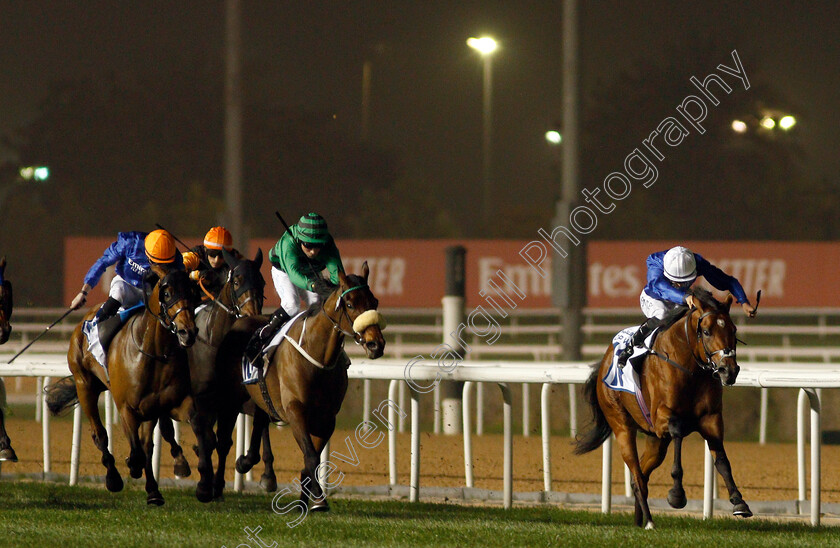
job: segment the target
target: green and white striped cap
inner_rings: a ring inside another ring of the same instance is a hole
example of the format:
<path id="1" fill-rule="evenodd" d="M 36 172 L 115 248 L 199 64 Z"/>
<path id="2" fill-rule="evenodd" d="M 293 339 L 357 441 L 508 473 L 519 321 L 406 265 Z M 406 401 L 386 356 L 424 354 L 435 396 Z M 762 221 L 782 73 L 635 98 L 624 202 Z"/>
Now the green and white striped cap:
<path id="1" fill-rule="evenodd" d="M 301 217 L 295 228 L 297 238 L 302 242 L 316 244 L 326 244 L 329 239 L 329 235 L 326 222 L 318 213 L 309 213 Z"/>

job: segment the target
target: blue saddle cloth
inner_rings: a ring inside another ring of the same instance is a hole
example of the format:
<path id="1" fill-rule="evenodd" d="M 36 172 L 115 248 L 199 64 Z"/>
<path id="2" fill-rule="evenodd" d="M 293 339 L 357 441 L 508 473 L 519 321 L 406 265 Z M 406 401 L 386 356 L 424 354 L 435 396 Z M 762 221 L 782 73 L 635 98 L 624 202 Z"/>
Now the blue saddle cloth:
<path id="1" fill-rule="evenodd" d="M 93 319 L 83 321 L 82 331 L 88 342 L 88 350 L 103 367 L 108 377 L 107 356 L 107 346 L 113 336 L 129 318 L 144 308 L 144 304 L 142 302 L 127 309 L 120 309 L 114 319 L 119 318 L 119 325 L 109 333 L 105 346 L 103 346 L 100 331 L 99 319 L 96 315 Z"/>

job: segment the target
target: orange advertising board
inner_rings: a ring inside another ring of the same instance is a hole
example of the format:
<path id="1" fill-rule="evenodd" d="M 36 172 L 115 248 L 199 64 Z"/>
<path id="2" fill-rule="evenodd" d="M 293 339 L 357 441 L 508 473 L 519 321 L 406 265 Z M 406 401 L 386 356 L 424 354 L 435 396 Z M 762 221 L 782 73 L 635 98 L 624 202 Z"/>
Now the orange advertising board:
<path id="1" fill-rule="evenodd" d="M 758 289 L 762 289 L 762 305 L 776 307 L 840 307 L 840 297 L 836 291 L 826 289 L 825 280 L 833 280 L 840 267 L 840 245 L 835 243 L 785 242 L 639 241 L 596 241 L 588 244 L 588 307 L 638 307 L 638 296 L 646 281 L 645 259 L 650 253 L 666 249 L 679 243 L 699 253 L 723 270 L 739 279 L 752 300 Z M 551 249 L 540 262 L 537 254 L 520 254 L 530 243 L 524 240 L 337 240 L 345 268 L 348 273 L 360 273 L 362 263 L 366 260 L 370 268 L 370 285 L 384 307 L 439 307 L 445 288 L 445 253 L 448 246 L 461 245 L 466 249 L 466 293 L 468 306 L 479 306 L 502 290 L 506 295 L 507 301 L 500 295 L 496 302 L 510 309 L 506 302 L 525 308 L 551 307 Z M 65 241 L 64 293 L 66 304 L 76 294 L 88 269 L 112 241 L 108 238 L 68 237 Z M 266 310 L 274 309 L 279 303 L 271 281 L 268 253 L 276 240 L 256 239 L 249 242 L 248 255 L 252 258 L 258 246 L 264 253 L 263 273 L 266 280 Z M 104 300 L 108 287 L 106 278 L 94 292 L 94 299 Z M 201 243 L 199 238 L 187 239 L 188 244 Z"/>

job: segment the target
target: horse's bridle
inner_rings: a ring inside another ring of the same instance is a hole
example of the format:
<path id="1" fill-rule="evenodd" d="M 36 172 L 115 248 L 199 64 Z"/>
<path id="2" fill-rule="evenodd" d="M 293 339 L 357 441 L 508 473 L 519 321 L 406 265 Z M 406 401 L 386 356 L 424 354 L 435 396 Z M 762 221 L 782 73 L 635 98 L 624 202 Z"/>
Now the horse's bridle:
<path id="1" fill-rule="evenodd" d="M 729 349 L 729 348 L 722 349 L 712 352 L 707 347 L 706 342 L 702 335 L 702 330 L 701 323 L 704 318 L 716 313 L 712 311 L 702 313 L 697 323 L 696 336 L 701 342 L 707 360 L 703 363 L 692 350 L 692 355 L 695 359 L 696 363 L 703 369 L 711 371 L 715 371 L 721 367 L 720 364 L 723 359 L 730 358 L 736 359 L 736 348 Z M 686 319 L 685 328 L 687 343 L 691 346 L 689 334 L 689 325 L 691 316 L 697 308 L 692 307 Z M 714 363 L 713 357 L 718 354 L 722 354 L 718 364 Z"/>
<path id="2" fill-rule="evenodd" d="M 208 295 L 215 305 L 219 306 L 224 311 L 228 314 L 237 318 L 246 317 L 242 312 L 242 307 L 252 300 L 253 296 L 249 295 L 247 299 L 240 303 L 239 298 L 244 294 L 250 291 L 259 292 L 258 297 L 262 300 L 263 294 L 262 290 L 258 290 L 255 284 L 244 284 L 236 291 L 233 286 L 233 275 L 238 266 L 229 270 L 228 277 L 225 285 L 228 287 L 231 304 L 231 308 L 225 305 L 215 297 L 205 288 L 200 279 L 198 283 L 202 290 Z"/>
<path id="3" fill-rule="evenodd" d="M 364 341 L 361 334 L 353 330 L 352 333 L 340 327 L 340 323 L 343 318 L 339 317 L 338 322 L 326 312 L 326 307 L 322 307 L 321 311 L 333 325 L 333 329 L 345 335 L 353 338 L 354 342 L 358 345 L 363 345 Z M 370 287 L 366 284 L 355 286 L 342 292 L 337 299 L 336 306 L 336 311 L 340 306 L 344 315 L 352 327 L 353 322 L 349 315 L 346 304 L 343 302 L 345 296 L 353 291 Z"/>
<path id="4" fill-rule="evenodd" d="M 177 334 L 177 327 L 175 321 L 178 315 L 188 309 L 189 305 L 183 305 L 172 315 L 169 314 L 169 309 L 176 305 L 179 301 L 184 300 L 183 296 L 172 296 L 165 301 L 158 300 L 160 307 L 160 312 L 156 313 L 150 308 L 149 304 L 151 291 L 144 288 L 144 300 L 146 309 L 158 320 L 162 327 L 174 335 Z M 160 283 L 162 284 L 165 279 L 165 276 Z"/>

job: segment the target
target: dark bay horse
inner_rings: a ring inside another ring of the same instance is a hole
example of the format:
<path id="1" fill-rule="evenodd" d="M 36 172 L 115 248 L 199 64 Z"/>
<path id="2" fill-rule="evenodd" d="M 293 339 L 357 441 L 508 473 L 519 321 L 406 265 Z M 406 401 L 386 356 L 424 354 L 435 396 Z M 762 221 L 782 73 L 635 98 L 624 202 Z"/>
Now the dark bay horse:
<path id="1" fill-rule="evenodd" d="M 198 467 L 201 477 L 196 489 L 196 496 L 202 503 L 214 499 L 214 491 L 220 498 L 224 485 L 223 468 L 214 483 L 213 477 L 212 453 L 214 446 L 219 454 L 220 463 L 224 461 L 230 449 L 230 444 L 218 444 L 213 429 L 219 415 L 220 394 L 226 387 L 217 385 L 215 362 L 219 347 L 236 319 L 261 314 L 265 283 L 260 270 L 263 258 L 262 251 L 258 250 L 254 260 L 238 259 L 224 249 L 223 256 L 230 269 L 227 279 L 218 296 L 212 296 L 207 306 L 202 307 L 196 314 L 196 325 L 198 329 L 197 343 L 188 349 L 191 388 L 194 408 L 190 415 L 190 422 L 197 438 Z M 224 420 L 230 420 L 229 414 L 224 414 Z"/>
<path id="2" fill-rule="evenodd" d="M 0 280 L 2 280 L 2 284 L 0 284 L 0 344 L 4 344 L 8 341 L 12 328 L 10 321 L 12 315 L 13 305 L 13 301 L 12 284 L 3 276 L 7 265 L 5 256 L 0 259 Z M 11 446 L 11 441 L 6 432 L 3 409 L 6 404 L 6 392 L 5 385 L 1 377 L 0 380 L 0 461 L 18 462 L 18 459 L 14 450 Z"/>
<path id="3" fill-rule="evenodd" d="M 654 352 L 645 357 L 640 382 L 644 400 L 648 402 L 650 424 L 643 414 L 634 394 L 609 389 L 603 381 L 612 363 L 614 351 L 611 345 L 584 387 L 594 416 L 593 428 L 578 438 L 575 453 L 580 454 L 595 450 L 614 432 L 623 459 L 633 476 L 635 503 L 635 525 L 654 528 L 648 502 L 648 482 L 650 475 L 664 460 L 670 441 L 674 441 L 674 463 L 671 474 L 674 482 L 667 498 L 671 507 L 682 508 L 687 502 L 682 483 L 681 444 L 683 438 L 696 430 L 707 442 L 715 457 L 715 465 L 727 487 L 735 516 L 748 517 L 753 516 L 735 483 L 723 443 L 722 385 L 733 385 L 740 369 L 736 360 L 736 328 L 728 313 L 734 299 L 731 295 L 721 304 L 707 290 L 692 287 L 686 300 L 689 306 L 683 317 L 658 336 L 654 344 Z M 640 460 L 637 450 L 636 434 L 640 431 L 647 435 L 644 452 Z"/>
<path id="4" fill-rule="evenodd" d="M 257 406 L 249 451 L 236 462 L 237 471 L 244 474 L 259 461 L 259 444 L 268 423 L 282 421 L 288 423 L 304 458 L 300 481 L 309 487 L 301 492 L 301 502 L 309 504 L 308 491 L 313 494 L 311 510 L 328 510 L 328 505 L 315 473 L 320 461 L 320 454 L 335 429 L 336 416 L 340 409 L 348 386 L 347 370 L 342 358 L 344 337 L 349 337 L 364 348 L 368 357 L 373 360 L 382 356 L 385 344 L 381 329 L 385 325 L 377 309 L 379 302 L 368 287 L 369 268 L 365 261 L 361 276 L 339 273 L 339 286 L 330 291 L 321 304 L 314 305 L 291 326 L 288 335 L 298 346 L 286 340 L 279 346 L 265 372 L 266 398 L 258 384 L 241 385 L 241 363 L 243 351 L 251 335 L 266 319 L 248 318 L 237 321 L 219 352 L 218 362 L 220 373 L 228 375 L 229 382 L 240 388 L 239 399 L 243 401 L 250 397 Z M 224 435 L 220 427 L 218 436 Z"/>
<path id="5" fill-rule="evenodd" d="M 189 372 L 185 350 L 195 342 L 196 336 L 193 309 L 193 292 L 187 274 L 182 270 L 170 270 L 153 263 L 151 269 L 160 281 L 146 291 L 144 313 L 131 317 L 114 337 L 107 351 L 108 373 L 87 350 L 87 338 L 83 335 L 81 322 L 73 332 L 68 353 L 68 362 L 72 375 L 47 388 L 47 401 L 50 411 L 57 413 L 79 401 L 90 422 L 93 441 L 102 454 L 101 462 L 106 468 L 106 487 L 113 492 L 122 490 L 123 481 L 115 466 L 113 455 L 109 452 L 107 434 L 101 421 L 97 404 L 100 393 L 107 389 L 111 390 L 131 449 L 127 462 L 131 477 L 140 479 L 145 469 L 147 504 L 162 505 L 164 501 L 152 472 L 153 428 L 156 421 L 170 417 L 185 421 L 192 404 Z M 161 422 L 162 430 L 168 433 L 170 424 L 165 420 Z M 92 319 L 97 311 L 93 308 L 84 319 Z"/>

